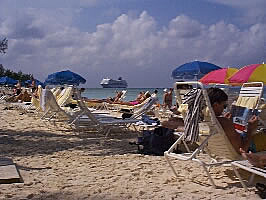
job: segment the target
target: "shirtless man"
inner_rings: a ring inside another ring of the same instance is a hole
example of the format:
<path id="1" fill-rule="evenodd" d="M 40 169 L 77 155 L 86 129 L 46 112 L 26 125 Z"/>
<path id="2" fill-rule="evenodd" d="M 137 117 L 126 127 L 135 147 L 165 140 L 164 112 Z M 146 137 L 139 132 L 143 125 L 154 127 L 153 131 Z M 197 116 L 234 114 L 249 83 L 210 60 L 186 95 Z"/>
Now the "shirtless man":
<path id="1" fill-rule="evenodd" d="M 169 91 L 166 90 L 163 96 L 163 105 L 166 109 L 168 106 L 169 110 L 172 106 L 172 100 L 173 96 L 172 98 L 173 88 L 170 88 Z"/>
<path id="2" fill-rule="evenodd" d="M 217 118 L 225 132 L 232 145 L 236 151 L 241 155 L 240 148 L 244 151 L 247 152 L 252 140 L 252 135 L 255 130 L 256 132 L 258 120 L 256 116 L 252 116 L 250 120 L 248 121 L 247 132 L 246 136 L 244 137 L 240 134 L 235 131 L 233 123 L 231 114 L 230 113 L 226 113 L 226 114 L 222 116 L 222 114 L 227 105 L 228 96 L 227 95 L 224 91 L 218 88 L 209 88 L 207 91 L 213 110 Z"/>
<path id="3" fill-rule="evenodd" d="M 226 93 L 222 90 L 218 88 L 209 88 L 207 91 L 210 101 L 211 105 L 216 116 L 232 145 L 236 151 L 241 155 L 240 148 L 244 151 L 247 152 L 247 151 L 250 146 L 252 139 L 252 134 L 257 128 L 257 121 L 258 121 L 256 116 L 252 116 L 252 118 L 248 121 L 248 125 L 247 132 L 246 136 L 244 137 L 240 134 L 236 132 L 233 123 L 232 118 L 230 113 L 226 113 L 225 115 L 222 115 L 225 108 L 226 108 L 227 104 L 228 97 Z M 162 123 L 162 126 L 169 128 L 180 129 L 182 129 L 183 124 L 183 120 L 179 118 L 170 118 L 169 120 Z"/>

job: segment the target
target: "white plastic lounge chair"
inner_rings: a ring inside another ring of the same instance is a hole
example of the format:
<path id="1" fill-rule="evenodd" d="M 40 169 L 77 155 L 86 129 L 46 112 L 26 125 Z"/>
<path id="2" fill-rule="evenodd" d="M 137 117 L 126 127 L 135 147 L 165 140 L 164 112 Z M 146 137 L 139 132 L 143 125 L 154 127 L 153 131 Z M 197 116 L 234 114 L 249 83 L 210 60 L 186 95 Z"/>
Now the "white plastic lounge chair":
<path id="1" fill-rule="evenodd" d="M 183 103 L 184 94 L 185 94 L 189 91 L 191 90 L 189 89 L 182 88 L 186 86 L 187 86 L 184 82 L 181 84 L 174 84 L 174 92 L 177 106 L 178 105 L 179 105 Z M 183 87 L 179 87 L 182 86 L 183 86 Z"/>
<path id="2" fill-rule="evenodd" d="M 151 110 L 153 106 L 157 101 L 158 103 L 158 97 L 156 96 L 152 97 L 150 97 L 145 100 L 141 107 L 135 108 L 132 113 L 133 115 L 132 114 L 131 119 L 134 118 L 132 119 L 136 119 L 140 117 L 144 114 Z"/>
<path id="3" fill-rule="evenodd" d="M 122 90 L 122 94 L 119 100 L 121 100 L 125 99 L 127 91 L 128 90 Z"/>
<path id="4" fill-rule="evenodd" d="M 263 91 L 263 83 L 261 82 L 251 82 L 249 83 L 244 83 L 241 88 L 238 99 L 236 101 L 234 104 L 234 105 L 246 107 L 252 109 L 257 108 L 259 104 L 262 97 Z"/>
<path id="5" fill-rule="evenodd" d="M 100 103 L 97 103 L 93 106 L 97 109 L 103 109 L 108 110 L 117 111 L 119 110 L 119 106 L 118 106 L 119 104 L 104 102 Z M 121 91 L 122 93 L 119 99 L 118 100 L 118 101 L 122 101 L 126 96 L 127 90 L 123 90 Z"/>
<path id="6" fill-rule="evenodd" d="M 57 102 L 59 106 L 63 106 L 72 99 L 73 87 L 68 87 L 64 89 L 62 93 L 61 92 L 57 99 Z"/>
<path id="7" fill-rule="evenodd" d="M 114 104 L 110 104 L 115 107 L 116 110 L 121 111 L 123 109 L 129 110 L 132 114 L 133 113 L 142 108 L 150 99 L 151 98 L 146 98 L 148 99 L 145 99 L 142 103 L 134 105 L 131 106 L 131 105 Z M 157 99 L 158 102 L 158 98 L 156 96 L 152 97 Z M 155 101 L 153 104 L 156 103 Z"/>
<path id="8" fill-rule="evenodd" d="M 79 113 L 71 123 L 72 124 L 77 124 L 79 125 L 80 120 L 86 120 L 86 119 L 91 122 L 88 126 L 93 126 L 99 131 L 97 132 L 102 132 L 107 135 L 105 136 L 107 137 L 111 129 L 120 128 L 128 128 L 129 124 L 130 125 L 140 120 L 135 119 L 118 119 L 111 116 L 107 114 L 95 114 L 90 111 L 83 101 L 79 92 L 80 91 L 75 90 L 74 95 L 76 98 L 79 106 L 81 110 Z"/>
<path id="9" fill-rule="evenodd" d="M 240 168 L 247 171 L 251 173 L 251 175 L 248 182 L 248 185 L 251 185 L 254 179 L 254 176 L 257 175 L 261 176 L 265 178 L 266 178 L 266 168 L 261 168 L 253 166 L 248 160 L 245 160 L 241 161 L 236 161 L 232 162 L 232 165 L 235 173 L 237 177 L 238 177 L 241 184 L 246 191 L 248 191 L 247 185 L 244 182 L 242 178 L 237 169 L 238 168 Z"/>
<path id="10" fill-rule="evenodd" d="M 42 95 L 40 101 L 40 106 L 44 113 L 41 118 L 42 119 L 46 119 L 51 120 L 56 114 L 61 116 L 67 118 L 67 120 L 71 120 L 72 118 L 72 116 L 65 111 L 60 107 L 56 101 L 56 100 L 52 92 L 48 89 L 43 89 L 42 91 Z"/>
<path id="11" fill-rule="evenodd" d="M 41 104 L 43 104 L 42 102 L 46 102 L 44 101 L 47 97 L 45 97 L 44 96 L 46 95 L 50 95 L 50 92 L 54 97 L 53 99 L 56 99 L 57 104 L 57 105 L 62 108 L 59 108 L 62 110 L 64 105 L 72 99 L 73 87 L 69 86 L 70 87 L 65 88 L 60 94 L 57 99 L 56 98 L 52 92 L 51 93 L 51 89 L 48 93 L 47 91 L 49 90 L 43 90 L 43 97 L 44 98 L 41 98 L 42 101 L 41 100 Z M 42 109 L 43 109 L 47 110 L 46 111 L 43 117 L 43 118 L 49 113 L 51 108 L 55 108 L 54 107 L 50 107 L 46 109 L 44 107 L 44 105 L 42 105 Z M 48 97 L 48 98 L 50 99 L 53 97 Z M 55 104 L 54 101 L 53 104 Z"/>
<path id="12" fill-rule="evenodd" d="M 185 82 L 183 83 L 191 84 L 195 84 L 201 88 L 204 101 L 206 105 L 209 110 L 210 117 L 203 122 L 209 127 L 209 131 L 207 131 L 203 134 L 200 135 L 199 140 L 199 146 L 192 153 L 188 147 L 187 142 L 185 138 L 186 134 L 185 132 L 177 133 L 180 136 L 175 143 L 171 146 L 169 150 L 164 153 L 165 157 L 175 175 L 178 176 L 172 163 L 172 159 L 177 159 L 181 161 L 194 161 L 201 165 L 206 173 L 213 187 L 216 187 L 214 182 L 209 171 L 210 167 L 217 166 L 225 165 L 226 166 L 233 161 L 241 159 L 241 157 L 235 150 L 226 135 L 224 131 L 216 117 L 212 108 L 207 92 L 202 84 L 198 82 Z M 183 143 L 186 148 L 188 152 L 179 154 L 174 152 L 174 151 L 180 143 Z M 207 162 L 206 158 L 209 158 Z M 179 84 L 178 82 L 175 84 Z M 192 138 L 196 138 L 195 136 Z M 207 154 L 203 152 L 207 152 Z"/>
<path id="13" fill-rule="evenodd" d="M 238 99 L 236 101 L 233 105 L 244 107 L 251 109 L 258 109 L 260 103 L 263 95 L 263 83 L 261 82 L 251 82 L 249 83 L 244 83 L 241 88 Z M 266 126 L 266 122 L 263 120 L 258 116 L 258 118 L 261 123 L 265 128 Z"/>

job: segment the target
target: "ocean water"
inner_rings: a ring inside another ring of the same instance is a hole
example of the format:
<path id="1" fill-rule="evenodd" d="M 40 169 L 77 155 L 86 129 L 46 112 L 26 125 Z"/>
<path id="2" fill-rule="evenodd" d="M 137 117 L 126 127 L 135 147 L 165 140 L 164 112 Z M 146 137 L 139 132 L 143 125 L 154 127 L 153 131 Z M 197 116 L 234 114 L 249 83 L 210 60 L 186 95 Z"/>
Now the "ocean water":
<path id="1" fill-rule="evenodd" d="M 116 91 L 128 90 L 127 91 L 126 96 L 124 100 L 125 101 L 130 101 L 136 99 L 137 95 L 142 91 L 144 92 L 148 91 L 152 94 L 153 93 L 155 89 L 158 90 L 158 94 L 157 95 L 159 99 L 160 103 L 162 103 L 163 92 L 164 88 L 129 88 L 124 89 L 120 88 L 86 88 L 84 92 L 83 91 L 82 96 L 86 97 L 90 99 L 105 99 L 109 97 L 113 97 L 116 95 Z M 240 89 L 240 87 L 230 87 L 229 90 L 226 91 L 227 94 L 232 97 L 233 96 L 237 97 Z M 266 87 L 264 87 L 263 98 L 265 98 L 266 100 Z M 174 97 L 174 93 L 173 96 L 173 102 L 175 102 Z"/>

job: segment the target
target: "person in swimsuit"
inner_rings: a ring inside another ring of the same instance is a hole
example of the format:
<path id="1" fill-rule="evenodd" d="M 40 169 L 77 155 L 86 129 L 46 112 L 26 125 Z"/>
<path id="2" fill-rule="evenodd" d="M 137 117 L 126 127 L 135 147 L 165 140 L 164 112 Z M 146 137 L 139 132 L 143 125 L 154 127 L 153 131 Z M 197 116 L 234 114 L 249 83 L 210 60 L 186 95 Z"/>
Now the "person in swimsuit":
<path id="1" fill-rule="evenodd" d="M 146 92 L 145 94 L 142 92 L 140 92 L 135 100 L 127 102 L 123 101 L 116 102 L 116 104 L 127 105 L 133 106 L 141 103 L 145 100 L 151 96 L 149 92 Z"/>
<path id="2" fill-rule="evenodd" d="M 172 106 L 172 101 L 173 97 L 172 96 L 173 92 L 173 88 L 170 88 L 169 91 L 166 90 L 163 96 L 163 106 L 166 108 L 170 109 Z"/>

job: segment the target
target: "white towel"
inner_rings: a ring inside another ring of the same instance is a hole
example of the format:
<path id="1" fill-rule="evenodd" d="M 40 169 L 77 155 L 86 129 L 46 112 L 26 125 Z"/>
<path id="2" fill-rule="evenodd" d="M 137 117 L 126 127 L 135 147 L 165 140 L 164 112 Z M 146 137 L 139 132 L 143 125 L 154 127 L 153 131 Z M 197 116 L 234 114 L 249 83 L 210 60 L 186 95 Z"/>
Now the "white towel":
<path id="1" fill-rule="evenodd" d="M 41 107 L 44 112 L 48 109 L 53 109 L 54 111 L 56 110 L 60 110 L 60 108 L 56 101 L 56 100 L 52 92 L 48 89 L 43 89 L 42 92 L 41 100 L 40 103 Z"/>
<path id="2" fill-rule="evenodd" d="M 42 110 L 43 111 L 47 110 L 45 109 L 46 107 L 46 100 L 45 96 L 46 98 L 46 93 L 47 89 L 43 89 L 41 92 L 40 105 L 40 106 Z"/>

